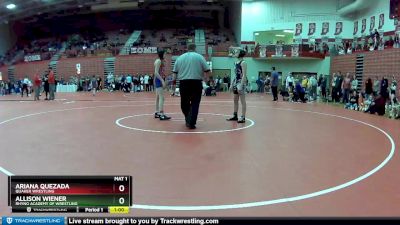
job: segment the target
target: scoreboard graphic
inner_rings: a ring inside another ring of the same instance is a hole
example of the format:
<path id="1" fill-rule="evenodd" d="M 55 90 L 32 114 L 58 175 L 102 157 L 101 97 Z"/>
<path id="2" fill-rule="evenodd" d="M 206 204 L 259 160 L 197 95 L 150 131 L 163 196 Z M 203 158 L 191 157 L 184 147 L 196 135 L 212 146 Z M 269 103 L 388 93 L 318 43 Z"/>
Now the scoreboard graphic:
<path id="1" fill-rule="evenodd" d="M 76 213 L 129 213 L 129 208 L 132 204 L 132 176 L 10 176 L 8 179 L 9 196 L 8 194 L 8 204 L 14 213 L 65 213 L 69 212 Z"/>

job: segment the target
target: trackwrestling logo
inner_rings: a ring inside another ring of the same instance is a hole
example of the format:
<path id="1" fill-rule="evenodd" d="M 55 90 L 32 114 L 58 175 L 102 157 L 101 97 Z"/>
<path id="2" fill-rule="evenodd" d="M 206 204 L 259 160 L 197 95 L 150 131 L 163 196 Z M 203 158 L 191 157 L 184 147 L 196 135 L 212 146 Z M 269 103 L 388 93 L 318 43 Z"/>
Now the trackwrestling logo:
<path id="1" fill-rule="evenodd" d="M 13 218 L 8 217 L 6 220 L 7 224 L 11 224 L 13 222 Z"/>

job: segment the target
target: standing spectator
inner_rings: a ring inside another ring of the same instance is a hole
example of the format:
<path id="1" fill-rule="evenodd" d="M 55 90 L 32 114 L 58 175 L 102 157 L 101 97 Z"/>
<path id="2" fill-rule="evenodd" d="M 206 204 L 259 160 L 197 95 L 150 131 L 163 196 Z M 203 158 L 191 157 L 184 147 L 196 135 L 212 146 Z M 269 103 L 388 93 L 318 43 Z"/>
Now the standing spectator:
<path id="1" fill-rule="evenodd" d="M 52 69 L 53 68 L 49 68 L 49 73 L 48 78 L 49 88 L 50 96 L 49 100 L 55 100 L 55 78 L 54 73 Z"/>
<path id="2" fill-rule="evenodd" d="M 388 79 L 387 80 L 385 76 L 384 76 L 383 76 L 381 81 L 380 88 L 380 94 L 383 98 L 388 99 L 389 97 L 388 86 L 389 88 Z"/>
<path id="3" fill-rule="evenodd" d="M 149 82 L 148 80 L 149 85 L 149 89 L 151 92 L 154 91 L 154 80 L 153 76 L 149 76 Z"/>
<path id="4" fill-rule="evenodd" d="M 286 78 L 286 83 L 285 85 L 288 92 L 291 93 L 295 90 L 293 90 L 294 88 L 294 80 L 291 72 L 289 72 L 288 76 Z"/>
<path id="5" fill-rule="evenodd" d="M 98 91 L 102 90 L 102 79 L 100 75 L 97 79 L 97 89 Z"/>
<path id="6" fill-rule="evenodd" d="M 312 75 L 309 80 L 309 81 L 310 88 L 309 95 L 311 99 L 309 100 L 313 101 L 317 100 L 317 90 L 318 82 L 316 78 L 316 75 Z"/>
<path id="7" fill-rule="evenodd" d="M 357 91 L 358 87 L 358 80 L 357 80 L 355 75 L 354 75 L 352 80 L 351 83 L 351 90 L 353 91 Z"/>
<path id="8" fill-rule="evenodd" d="M 36 70 L 36 72 L 34 76 L 34 93 L 35 91 L 34 95 L 34 99 L 35 101 L 39 101 L 40 100 L 39 95 L 40 97 L 41 84 L 42 82 L 40 78 L 38 70 Z"/>
<path id="9" fill-rule="evenodd" d="M 338 79 L 336 73 L 333 73 L 331 85 L 331 90 L 332 88 L 331 93 L 332 101 L 334 101 L 335 103 L 337 96 L 336 98 L 337 93 L 336 86 L 336 80 Z"/>
<path id="10" fill-rule="evenodd" d="M 151 91 L 150 90 L 149 80 L 150 78 L 148 74 L 147 73 L 144 77 L 144 80 L 145 90 L 147 92 Z"/>
<path id="11" fill-rule="evenodd" d="M 278 93 L 279 77 L 279 73 L 277 72 L 275 67 L 272 67 L 272 74 L 271 87 L 273 95 L 273 101 L 278 101 Z"/>
<path id="12" fill-rule="evenodd" d="M 25 77 L 21 83 L 22 83 L 21 97 L 23 97 L 24 91 L 26 91 L 27 98 L 29 96 L 28 85 L 29 81 L 27 77 Z"/>
<path id="13" fill-rule="evenodd" d="M 322 78 L 320 84 L 322 98 L 325 100 L 327 96 L 326 87 L 327 84 L 326 77 L 323 75 L 322 74 L 320 78 Z"/>
<path id="14" fill-rule="evenodd" d="M 366 98 L 370 97 L 368 96 L 371 95 L 373 94 L 373 84 L 371 78 L 368 78 L 365 84 L 365 94 L 367 95 Z"/>
<path id="15" fill-rule="evenodd" d="M 45 96 L 45 100 L 50 100 L 48 99 L 49 91 L 49 87 L 48 74 L 45 74 L 44 79 L 43 78 L 44 86 L 43 84 L 44 88 Z"/>
<path id="16" fill-rule="evenodd" d="M 97 89 L 97 85 L 98 83 L 96 78 L 94 74 L 90 82 L 90 84 L 93 96 L 97 95 L 96 94 Z"/>
<path id="17" fill-rule="evenodd" d="M 127 87 L 129 90 L 133 90 L 132 87 L 132 76 L 129 74 L 128 74 L 125 79 L 127 86 Z"/>
<path id="18" fill-rule="evenodd" d="M 345 79 L 344 79 L 342 84 L 343 96 L 342 102 L 344 103 L 348 103 L 349 102 L 349 98 L 351 87 L 351 82 L 350 73 L 347 73 Z"/>
<path id="19" fill-rule="evenodd" d="M 176 60 L 173 71 L 177 76 L 177 78 L 180 82 L 181 108 L 184 115 L 185 116 L 186 126 L 191 129 L 196 129 L 196 125 L 199 108 L 201 99 L 202 91 L 202 81 L 205 80 L 204 73 L 208 73 L 210 70 L 206 62 L 205 58 L 201 55 L 195 52 L 197 46 L 191 42 L 188 46 L 188 52 L 182 55 Z"/>
<path id="20" fill-rule="evenodd" d="M 335 85 L 336 97 L 335 102 L 340 102 L 340 98 L 342 97 L 342 88 L 343 80 L 343 76 L 339 70 L 338 75 L 338 76 L 336 80 Z"/>
<path id="21" fill-rule="evenodd" d="M 397 79 L 396 81 L 394 74 L 392 77 L 392 81 L 390 87 L 390 97 L 389 95 L 391 102 L 392 106 L 394 106 L 394 100 L 396 97 L 397 83 Z"/>
<path id="22" fill-rule="evenodd" d="M 374 81 L 373 88 L 373 92 L 376 97 L 380 92 L 380 83 L 379 78 L 380 77 L 376 76 Z"/>

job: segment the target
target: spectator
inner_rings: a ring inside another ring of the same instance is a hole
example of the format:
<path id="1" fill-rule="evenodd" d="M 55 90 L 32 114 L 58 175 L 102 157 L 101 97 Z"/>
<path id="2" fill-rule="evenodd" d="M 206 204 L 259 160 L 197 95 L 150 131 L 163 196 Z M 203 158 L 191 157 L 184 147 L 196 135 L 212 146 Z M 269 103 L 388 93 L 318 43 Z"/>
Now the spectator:
<path id="1" fill-rule="evenodd" d="M 305 97 L 305 90 L 302 86 L 300 82 L 301 81 L 297 81 L 295 87 L 295 91 L 293 95 L 293 99 L 291 99 L 295 102 L 298 102 L 298 100 L 301 100 L 302 103 L 306 103 L 307 101 L 307 99 Z"/>
<path id="2" fill-rule="evenodd" d="M 317 89 L 318 83 L 316 78 L 315 76 L 317 75 L 312 75 L 310 78 L 308 84 L 309 82 L 309 95 L 310 101 L 314 101 L 317 100 Z"/>
<path id="3" fill-rule="evenodd" d="M 288 76 L 286 78 L 286 85 L 285 85 L 288 92 L 291 93 L 294 91 L 294 80 L 291 72 L 289 72 Z"/>
<path id="4" fill-rule="evenodd" d="M 351 83 L 351 90 L 353 91 L 357 91 L 358 87 L 358 81 L 355 75 L 354 75 L 352 80 Z"/>
<path id="5" fill-rule="evenodd" d="M 380 88 L 380 93 L 381 97 L 385 98 L 386 99 L 390 98 L 389 97 L 388 86 L 389 88 L 388 79 L 387 80 L 385 76 L 384 76 L 383 76 L 381 81 Z"/>
<path id="6" fill-rule="evenodd" d="M 351 88 L 351 84 L 350 73 L 347 73 L 345 79 L 344 79 L 342 84 L 343 96 L 342 102 L 344 103 L 348 103 L 349 101 L 349 96 Z"/>
<path id="7" fill-rule="evenodd" d="M 29 81 L 27 77 L 26 76 L 23 80 L 22 85 L 21 97 L 23 97 L 24 91 L 26 91 L 27 98 L 29 95 L 28 87 Z"/>
<path id="8" fill-rule="evenodd" d="M 49 100 L 55 100 L 55 78 L 54 73 L 52 69 L 53 68 L 49 68 L 49 73 L 48 78 L 49 88 L 50 96 Z"/>
<path id="9" fill-rule="evenodd" d="M 385 110 L 386 98 L 382 96 L 379 95 L 371 104 L 367 110 L 364 112 L 372 114 L 379 113 L 377 114 L 381 116 L 385 115 Z"/>
<path id="10" fill-rule="evenodd" d="M 372 94 L 373 94 L 373 84 L 371 78 L 368 78 L 365 84 L 365 94 L 368 96 Z"/>
<path id="11" fill-rule="evenodd" d="M 40 94 L 41 80 L 39 75 L 39 71 L 37 69 L 36 72 L 34 76 L 34 101 L 38 101 L 41 99 L 39 98 Z"/>
<path id="12" fill-rule="evenodd" d="M 150 79 L 149 75 L 147 73 L 144 77 L 144 81 L 145 91 L 148 92 L 150 91 L 149 79 Z"/>
<path id="13" fill-rule="evenodd" d="M 391 104 L 394 105 L 394 101 L 396 98 L 397 83 L 397 79 L 396 81 L 394 74 L 392 77 L 392 81 L 390 87 L 390 97 L 389 95 L 391 102 Z"/>
<path id="14" fill-rule="evenodd" d="M 348 103 L 346 103 L 345 108 L 348 109 L 353 110 L 357 110 L 359 109 L 358 102 L 358 96 L 356 91 L 354 90 L 353 90 Z"/>
<path id="15" fill-rule="evenodd" d="M 50 86 L 49 88 L 48 74 L 45 74 L 44 78 L 43 79 L 45 96 L 45 100 L 49 100 L 48 98 L 49 92 Z"/>
<path id="16" fill-rule="evenodd" d="M 326 89 L 327 81 L 325 76 L 321 74 L 321 77 L 319 78 L 322 78 L 320 82 L 321 94 L 324 100 L 327 98 L 327 94 Z"/>
<path id="17" fill-rule="evenodd" d="M 278 92 L 279 78 L 279 74 L 276 70 L 275 67 L 272 67 L 272 74 L 271 87 L 273 95 L 273 101 L 278 101 Z"/>
<path id="18" fill-rule="evenodd" d="M 90 88 L 92 92 L 92 95 L 95 96 L 96 94 L 97 88 L 98 88 L 97 86 L 98 82 L 95 75 L 93 75 L 91 80 L 90 83 Z"/>

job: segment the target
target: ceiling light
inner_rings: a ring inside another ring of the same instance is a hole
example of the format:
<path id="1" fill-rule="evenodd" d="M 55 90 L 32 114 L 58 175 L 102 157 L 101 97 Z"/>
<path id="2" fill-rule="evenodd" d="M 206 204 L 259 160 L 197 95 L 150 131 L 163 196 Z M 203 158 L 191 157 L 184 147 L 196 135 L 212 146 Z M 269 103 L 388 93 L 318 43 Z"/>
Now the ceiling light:
<path id="1" fill-rule="evenodd" d="M 260 33 L 256 33 L 253 35 L 257 36 L 261 34 Z"/>
<path id="2" fill-rule="evenodd" d="M 294 33 L 294 31 L 292 30 L 284 30 L 285 33 Z"/>
<path id="3" fill-rule="evenodd" d="M 14 4 L 10 4 L 6 5 L 6 8 L 9 9 L 15 9 L 16 7 L 16 5 Z"/>
<path id="4" fill-rule="evenodd" d="M 285 35 L 277 34 L 277 35 L 274 36 L 278 37 L 285 37 Z"/>

